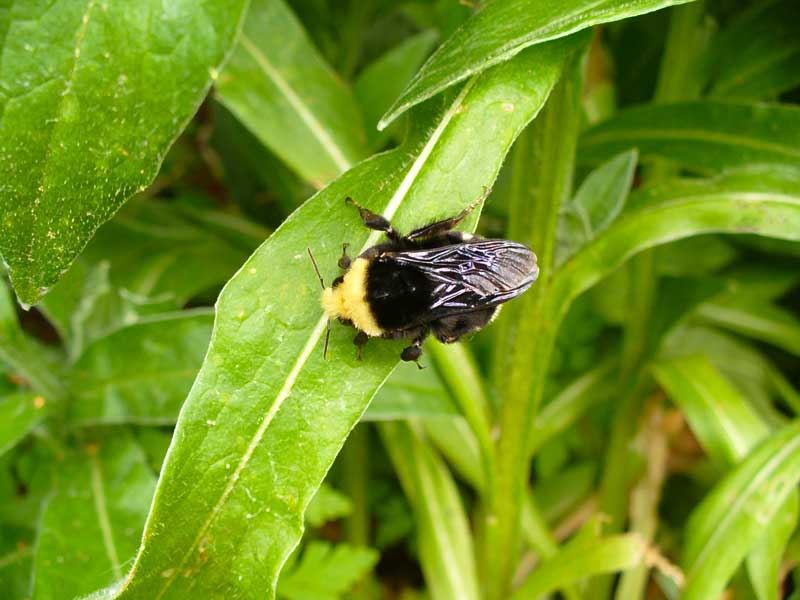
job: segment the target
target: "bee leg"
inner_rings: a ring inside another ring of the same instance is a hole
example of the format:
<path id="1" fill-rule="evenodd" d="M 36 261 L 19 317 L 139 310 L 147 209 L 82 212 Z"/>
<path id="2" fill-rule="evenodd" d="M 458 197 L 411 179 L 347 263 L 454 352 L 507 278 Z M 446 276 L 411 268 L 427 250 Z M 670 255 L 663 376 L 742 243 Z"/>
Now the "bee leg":
<path id="1" fill-rule="evenodd" d="M 346 270 L 350 267 L 351 261 L 350 257 L 347 253 L 347 249 L 350 245 L 347 243 L 342 243 L 342 255 L 337 264 L 341 269 Z"/>
<path id="2" fill-rule="evenodd" d="M 424 239 L 439 236 L 446 233 L 455 227 L 461 222 L 481 203 L 486 199 L 491 192 L 491 189 L 484 187 L 484 193 L 478 199 L 456 216 L 436 222 L 414 230 L 407 235 L 405 239 L 407 240 Z M 472 234 L 466 234 L 468 237 Z M 471 237 L 466 238 L 471 240 Z"/>
<path id="3" fill-rule="evenodd" d="M 415 362 L 418 368 L 421 369 L 424 367 L 418 361 L 422 354 L 421 343 L 422 339 L 415 339 L 412 345 L 407 347 L 402 351 L 401 356 L 402 361 L 411 361 Z"/>
<path id="4" fill-rule="evenodd" d="M 395 242 L 399 242 L 401 238 L 400 234 L 393 228 L 388 220 L 381 215 L 376 214 L 360 205 L 350 197 L 345 198 L 346 203 L 354 205 L 359 211 L 360 215 L 365 226 L 370 229 L 384 232 L 391 241 Z"/>
<path id="5" fill-rule="evenodd" d="M 352 342 L 358 347 L 357 361 L 361 361 L 363 357 L 363 348 L 369 340 L 369 336 L 363 331 L 359 331 Z"/>

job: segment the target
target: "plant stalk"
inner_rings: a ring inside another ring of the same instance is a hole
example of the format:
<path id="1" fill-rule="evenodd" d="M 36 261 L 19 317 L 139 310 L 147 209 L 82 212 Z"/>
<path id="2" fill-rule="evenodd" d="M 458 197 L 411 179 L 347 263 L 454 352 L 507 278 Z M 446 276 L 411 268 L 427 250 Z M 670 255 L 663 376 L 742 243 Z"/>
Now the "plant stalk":
<path id="1" fill-rule="evenodd" d="M 494 484 L 489 492 L 484 528 L 483 549 L 485 597 L 491 600 L 500 600 L 508 597 L 519 554 L 521 528 L 520 522 L 530 463 L 528 449 L 530 445 L 527 435 L 542 396 L 546 374 L 558 324 L 545 322 L 539 318 L 551 282 L 556 233 L 560 207 L 571 195 L 576 144 L 580 117 L 579 103 L 582 61 L 572 59 L 535 124 L 538 150 L 532 168 L 539 185 L 535 201 L 528 206 L 532 218 L 526 240 L 537 253 L 540 267 L 539 280 L 525 296 L 501 318 L 514 319 L 518 324 L 513 340 L 506 348 L 505 362 L 508 366 L 498 388 L 501 401 L 499 419 L 500 433 L 495 452 Z"/>

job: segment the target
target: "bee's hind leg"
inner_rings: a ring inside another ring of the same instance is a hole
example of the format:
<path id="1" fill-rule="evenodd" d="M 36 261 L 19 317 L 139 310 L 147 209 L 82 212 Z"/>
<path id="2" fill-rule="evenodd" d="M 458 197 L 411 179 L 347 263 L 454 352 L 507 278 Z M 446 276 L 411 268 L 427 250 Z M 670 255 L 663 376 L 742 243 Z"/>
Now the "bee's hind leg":
<path id="1" fill-rule="evenodd" d="M 391 241 L 395 242 L 399 242 L 401 238 L 400 234 L 393 228 L 388 220 L 381 215 L 376 214 L 358 204 L 355 200 L 348 196 L 345 200 L 346 203 L 351 204 L 358 209 L 362 220 L 365 226 L 370 229 L 384 232 Z"/>
<path id="2" fill-rule="evenodd" d="M 421 239 L 434 238 L 446 234 L 460 223 L 480 204 L 487 198 L 491 191 L 491 188 L 484 188 L 484 193 L 469 206 L 456 216 L 446 219 L 421 227 L 410 232 L 405 238 L 411 241 Z M 471 234 L 467 234 L 460 232 L 453 232 L 455 235 L 451 241 L 457 242 L 470 240 L 477 236 Z"/>
<path id="3" fill-rule="evenodd" d="M 420 364 L 419 360 L 423 352 L 421 346 L 427 331 L 423 332 L 415 337 L 411 345 L 403 349 L 401 356 L 402 361 L 410 362 L 408 361 L 415 362 L 418 368 L 421 369 L 424 367 Z"/>

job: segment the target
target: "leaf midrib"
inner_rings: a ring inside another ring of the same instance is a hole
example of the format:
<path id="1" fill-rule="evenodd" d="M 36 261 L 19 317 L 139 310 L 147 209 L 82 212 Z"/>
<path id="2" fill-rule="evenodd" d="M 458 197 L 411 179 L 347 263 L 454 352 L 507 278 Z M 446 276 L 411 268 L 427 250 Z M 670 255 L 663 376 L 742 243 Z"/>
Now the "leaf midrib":
<path id="1" fill-rule="evenodd" d="M 291 392 L 298 377 L 312 352 L 320 340 L 327 323 L 327 317 L 323 314 L 317 323 L 266 414 L 229 479 L 219 499 L 210 512 L 194 540 L 170 577 L 164 579 L 163 586 L 156 596 L 156 600 L 160 600 L 172 584 L 181 568 L 191 556 L 224 506 L 272 421 Z M 446 128 L 457 113 L 462 101 L 474 84 L 477 78 L 466 84 L 446 112 L 417 157 L 383 212 L 384 217 L 391 221 Z M 359 253 L 374 244 L 383 233 L 375 231 L 371 234 Z M 300 540 L 296 540 L 281 562 L 280 567 Z M 224 287 L 219 298 L 225 297 Z M 230 281 L 236 280 L 235 275 Z"/>
<path id="2" fill-rule="evenodd" d="M 595 133 L 589 135 L 583 145 L 584 148 L 590 147 L 604 143 L 626 141 L 637 138 L 656 140 L 695 140 L 713 142 L 732 145 L 755 150 L 762 150 L 784 155 L 796 159 L 800 159 L 800 149 L 795 150 L 786 145 L 757 140 L 750 137 L 698 129 L 686 130 L 665 130 L 644 128 L 626 129 Z"/>
<path id="3" fill-rule="evenodd" d="M 279 89 L 311 133 L 319 142 L 322 147 L 334 163 L 340 173 L 350 170 L 351 164 L 333 139 L 294 90 L 256 45 L 242 32 L 240 36 L 240 43 L 256 62 L 265 74 Z"/>

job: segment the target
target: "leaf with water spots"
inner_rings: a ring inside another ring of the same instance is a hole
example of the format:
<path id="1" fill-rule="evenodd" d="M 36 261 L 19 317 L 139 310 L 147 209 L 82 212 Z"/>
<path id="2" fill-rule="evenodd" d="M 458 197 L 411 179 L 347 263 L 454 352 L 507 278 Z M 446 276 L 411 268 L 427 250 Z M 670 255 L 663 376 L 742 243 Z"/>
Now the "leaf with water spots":
<path id="1" fill-rule="evenodd" d="M 206 360 L 183 407 L 150 514 L 143 543 L 130 576 L 113 596 L 120 598 L 183 598 L 190 595 L 272 596 L 281 567 L 303 533 L 303 513 L 349 433 L 362 414 L 372 396 L 397 363 L 402 343 L 377 340 L 367 345 L 363 362 L 356 361 L 352 330 L 335 323 L 327 361 L 322 358 L 322 343 L 326 322 L 319 303 L 320 289 L 305 249 L 312 247 L 326 282 L 336 277 L 342 241 L 350 242 L 354 253 L 381 237 L 365 229 L 353 208 L 343 202 L 348 194 L 391 219 L 402 230 L 458 212 L 481 194 L 484 186 L 492 184 L 512 140 L 540 109 L 561 71 L 566 56 L 580 40 L 569 39 L 520 54 L 517 58 L 468 82 L 455 97 L 421 107 L 415 118 L 415 129 L 403 147 L 367 160 L 343 175 L 293 213 L 255 253 L 225 287 L 217 303 L 215 326 Z"/>
<path id="2" fill-rule="evenodd" d="M 167 3 L 123 3 L 94 0 L 67 2 L 34 1 L 13 3 L 0 13 L 0 26 L 3 57 L 0 72 L 0 248 L 18 297 L 28 305 L 37 302 L 66 270 L 97 229 L 133 194 L 145 188 L 153 179 L 168 148 L 196 110 L 234 40 L 247 0 L 199 3 L 189 0 Z"/>

